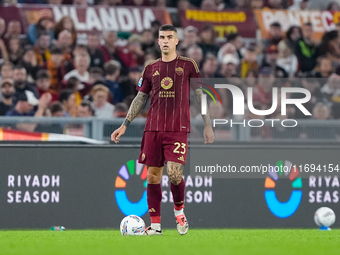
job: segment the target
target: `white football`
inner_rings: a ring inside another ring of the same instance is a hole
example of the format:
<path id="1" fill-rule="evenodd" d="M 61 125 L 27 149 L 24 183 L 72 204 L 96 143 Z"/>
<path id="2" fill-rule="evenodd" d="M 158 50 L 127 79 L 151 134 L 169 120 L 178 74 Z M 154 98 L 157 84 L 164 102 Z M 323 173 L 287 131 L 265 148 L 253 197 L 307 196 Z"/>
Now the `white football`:
<path id="1" fill-rule="evenodd" d="M 329 227 L 333 224 L 334 224 L 336 218 L 335 214 L 333 210 L 327 207 L 320 207 L 315 213 L 314 217 L 315 223 L 319 226 Z"/>
<path id="2" fill-rule="evenodd" d="M 134 215 L 128 215 L 130 216 L 126 216 L 121 222 L 120 227 L 121 234 L 125 236 L 128 235 L 143 235 L 145 230 L 145 224 L 143 220 L 143 219 L 138 216 Z"/>

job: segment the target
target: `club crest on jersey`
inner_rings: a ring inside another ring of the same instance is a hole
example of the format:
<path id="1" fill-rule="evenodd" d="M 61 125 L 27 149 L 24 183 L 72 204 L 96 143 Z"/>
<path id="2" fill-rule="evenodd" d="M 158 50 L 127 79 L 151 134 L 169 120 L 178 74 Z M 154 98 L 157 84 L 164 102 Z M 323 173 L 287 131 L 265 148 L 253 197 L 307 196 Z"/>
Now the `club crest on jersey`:
<path id="1" fill-rule="evenodd" d="M 173 81 L 170 77 L 166 77 L 162 79 L 161 83 L 161 87 L 167 90 L 171 88 L 173 85 Z"/>
<path id="2" fill-rule="evenodd" d="M 141 77 L 138 83 L 138 86 L 141 87 L 142 85 L 143 78 Z"/>
<path id="3" fill-rule="evenodd" d="M 177 67 L 175 70 L 176 74 L 180 76 L 181 75 L 182 75 L 184 71 L 182 67 Z"/>

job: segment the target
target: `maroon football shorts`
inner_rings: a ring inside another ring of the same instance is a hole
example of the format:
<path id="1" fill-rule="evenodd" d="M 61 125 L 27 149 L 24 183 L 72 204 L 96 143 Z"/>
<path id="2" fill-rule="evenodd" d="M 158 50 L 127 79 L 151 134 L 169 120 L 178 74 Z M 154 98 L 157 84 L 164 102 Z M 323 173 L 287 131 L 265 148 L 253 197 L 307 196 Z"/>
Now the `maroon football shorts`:
<path id="1" fill-rule="evenodd" d="M 187 132 L 161 132 L 145 131 L 143 137 L 141 147 L 141 152 L 139 158 L 139 163 L 149 166 L 161 167 L 165 165 L 165 163 L 169 161 L 181 163 L 181 164 L 185 165 L 187 153 Z"/>

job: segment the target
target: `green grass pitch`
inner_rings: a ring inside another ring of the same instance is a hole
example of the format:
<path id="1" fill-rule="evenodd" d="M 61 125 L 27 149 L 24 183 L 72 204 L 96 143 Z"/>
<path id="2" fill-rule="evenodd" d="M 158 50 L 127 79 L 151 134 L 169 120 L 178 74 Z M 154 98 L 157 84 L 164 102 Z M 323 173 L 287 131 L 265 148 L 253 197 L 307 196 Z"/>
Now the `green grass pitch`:
<path id="1" fill-rule="evenodd" d="M 0 231 L 0 255 L 52 255 L 56 254 L 71 255 L 81 255 L 132 254 L 137 255 L 141 254 L 156 255 L 170 254 L 197 255 L 227 254 L 238 255 L 256 254 L 263 255 L 267 254 L 274 255 L 298 255 L 325 254 L 329 255 L 336 254 L 340 254 L 340 230 L 322 231 L 315 229 L 298 230 L 286 229 L 276 230 L 270 229 L 191 229 L 186 236 L 180 236 L 176 230 L 169 230 L 165 229 L 162 236 L 122 236 L 118 230 L 68 230 L 64 232 L 44 231 L 37 230 L 33 231 L 27 230 L 8 231 L 4 230 Z"/>

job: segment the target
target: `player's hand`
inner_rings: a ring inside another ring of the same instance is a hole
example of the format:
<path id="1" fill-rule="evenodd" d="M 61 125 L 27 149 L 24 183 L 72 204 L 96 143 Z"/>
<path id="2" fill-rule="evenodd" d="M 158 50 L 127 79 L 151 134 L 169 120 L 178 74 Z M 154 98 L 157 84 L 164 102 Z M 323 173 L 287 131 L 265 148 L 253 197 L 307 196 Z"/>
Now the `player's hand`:
<path id="1" fill-rule="evenodd" d="M 213 143 L 215 139 L 215 138 L 212 127 L 210 126 L 205 126 L 203 134 L 204 138 L 204 142 L 205 144 L 209 143 Z"/>
<path id="2" fill-rule="evenodd" d="M 116 143 L 120 142 L 119 141 L 119 138 L 124 134 L 126 130 L 126 126 L 122 125 L 122 126 L 115 130 L 111 135 L 111 140 L 115 142 Z"/>

